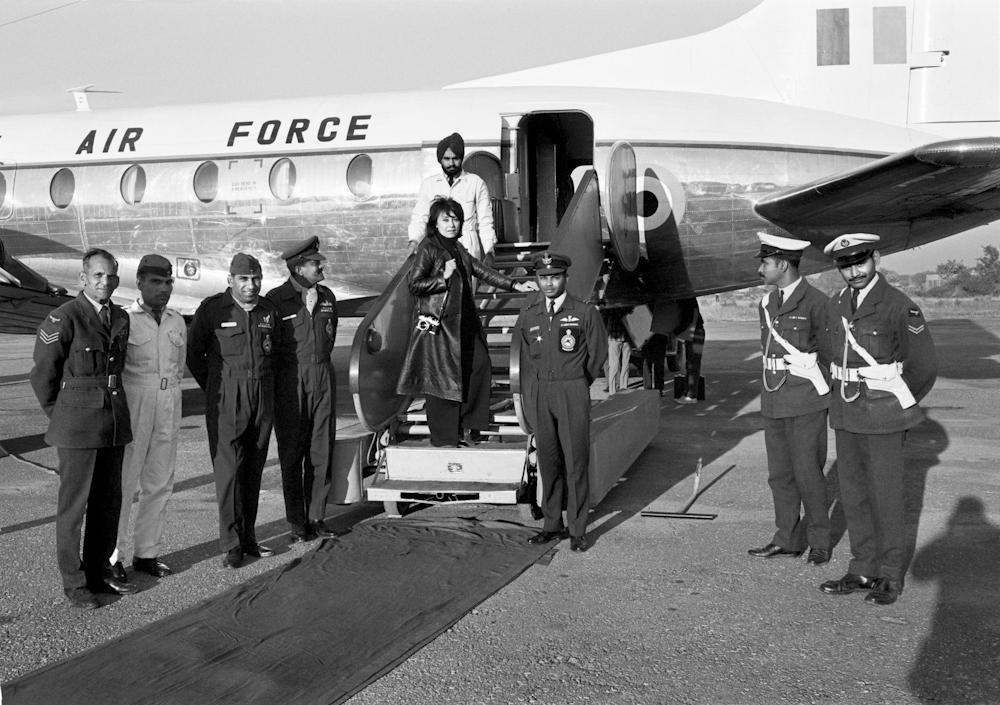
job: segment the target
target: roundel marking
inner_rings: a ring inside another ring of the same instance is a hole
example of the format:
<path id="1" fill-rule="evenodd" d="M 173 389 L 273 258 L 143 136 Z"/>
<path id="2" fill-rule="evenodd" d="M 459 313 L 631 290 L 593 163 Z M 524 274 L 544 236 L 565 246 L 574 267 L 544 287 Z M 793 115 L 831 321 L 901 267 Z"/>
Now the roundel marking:
<path id="1" fill-rule="evenodd" d="M 646 163 L 638 165 L 637 192 L 637 211 L 640 239 L 645 242 L 647 233 L 655 230 L 665 224 L 670 214 L 674 213 L 674 222 L 679 225 L 683 218 L 686 207 L 686 199 L 683 187 L 679 181 L 670 171 L 659 165 Z"/>

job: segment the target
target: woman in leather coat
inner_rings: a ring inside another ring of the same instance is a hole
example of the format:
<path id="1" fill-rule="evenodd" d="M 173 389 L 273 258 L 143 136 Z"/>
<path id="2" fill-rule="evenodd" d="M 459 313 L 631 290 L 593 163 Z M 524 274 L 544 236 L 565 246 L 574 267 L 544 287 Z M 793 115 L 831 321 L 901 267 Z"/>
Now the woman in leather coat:
<path id="1" fill-rule="evenodd" d="M 533 282 L 518 283 L 503 274 L 485 266 L 472 257 L 459 241 L 464 215 L 461 205 L 452 199 L 438 198 L 431 204 L 425 235 L 417 250 L 409 276 L 409 290 L 415 298 L 414 323 L 406 356 L 397 386 L 397 393 L 404 395 L 421 395 L 426 397 L 426 410 L 432 446 L 458 446 L 462 440 L 463 428 L 471 437 L 488 427 L 491 383 L 491 362 L 470 281 L 478 278 L 487 284 L 508 291 L 535 291 L 538 286 Z"/>

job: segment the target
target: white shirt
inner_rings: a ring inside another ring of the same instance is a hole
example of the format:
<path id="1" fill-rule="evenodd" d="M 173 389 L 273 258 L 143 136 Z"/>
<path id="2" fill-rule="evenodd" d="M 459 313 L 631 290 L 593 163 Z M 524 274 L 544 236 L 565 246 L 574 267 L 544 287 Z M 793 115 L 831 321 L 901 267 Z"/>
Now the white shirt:
<path id="1" fill-rule="evenodd" d="M 551 315 L 556 315 L 562 307 L 566 298 L 566 291 L 554 299 L 550 299 L 546 298 L 546 311 Z"/>
<path id="2" fill-rule="evenodd" d="M 95 309 L 100 318 L 101 311 L 108 306 L 108 304 L 103 304 L 95 300 L 88 294 L 84 291 L 84 296 L 91 304 Z M 109 317 L 110 315 L 110 308 L 109 310 Z"/>
<path id="3" fill-rule="evenodd" d="M 789 300 L 789 298 L 796 288 L 800 281 L 803 281 L 801 276 L 792 283 L 786 287 L 782 288 L 778 288 L 782 296 L 782 301 L 785 302 Z"/>
<path id="4" fill-rule="evenodd" d="M 424 238 L 431 202 L 437 197 L 450 197 L 461 205 L 465 218 L 459 240 L 468 251 L 476 258 L 482 260 L 485 255 L 493 251 L 497 238 L 495 233 L 490 195 L 485 183 L 479 176 L 462 171 L 456 176 L 453 184 L 449 185 L 447 178 L 442 171 L 427 178 L 422 182 L 412 214 L 408 232 L 409 241 L 419 242 Z"/>
<path id="5" fill-rule="evenodd" d="M 867 295 L 875 285 L 879 278 L 878 272 L 875 275 L 866 287 L 858 291 L 857 304 L 858 308 L 860 308 L 862 302 Z"/>

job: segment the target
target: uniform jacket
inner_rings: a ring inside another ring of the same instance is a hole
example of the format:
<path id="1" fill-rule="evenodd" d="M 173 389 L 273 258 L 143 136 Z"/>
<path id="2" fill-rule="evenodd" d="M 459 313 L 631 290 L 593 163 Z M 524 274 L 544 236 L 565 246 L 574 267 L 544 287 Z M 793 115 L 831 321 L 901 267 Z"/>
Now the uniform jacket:
<path id="1" fill-rule="evenodd" d="M 276 350 L 281 344 L 281 333 L 276 309 L 268 299 L 260 296 L 256 307 L 248 314 L 234 300 L 228 288 L 225 292 L 211 296 L 203 301 L 196 313 L 189 332 L 187 364 L 198 384 L 207 391 L 213 386 L 217 387 L 223 378 L 241 380 L 263 380 L 265 384 L 273 385 L 273 362 Z"/>
<path id="2" fill-rule="evenodd" d="M 122 376 L 126 384 L 149 388 L 167 389 L 179 386 L 183 378 L 186 356 L 187 327 L 182 314 L 166 306 L 161 315 L 161 323 L 157 323 L 154 316 L 143 309 L 138 300 L 130 305 L 127 312 L 130 322 L 130 331 L 128 337 L 128 349 Z"/>
<path id="3" fill-rule="evenodd" d="M 311 315 L 301 295 L 290 279 L 268 293 L 266 297 L 277 309 L 280 332 L 280 344 L 275 350 L 277 370 L 279 374 L 287 372 L 296 375 L 298 364 L 312 364 L 330 361 L 335 342 L 338 320 L 335 294 L 325 286 L 317 285 L 317 301 Z"/>
<path id="4" fill-rule="evenodd" d="M 847 320 L 858 343 L 868 351 L 879 364 L 903 362 L 902 377 L 918 402 L 930 391 L 936 379 L 937 363 L 934 346 L 921 311 L 906 295 L 886 283 L 881 275 L 860 304 L 856 313 L 851 314 L 851 289 L 847 287 L 831 300 L 830 327 L 833 363 L 843 365 L 846 337 L 841 318 Z M 831 379 L 830 427 L 857 433 L 878 434 L 898 432 L 913 427 L 924 419 L 923 413 L 917 404 L 904 411 L 895 396 L 888 392 L 870 389 L 863 383 L 846 383 L 842 394 L 841 380 Z M 849 345 L 847 351 L 847 367 L 857 368 L 868 365 Z M 860 396 L 851 403 L 844 401 L 860 391 Z"/>
<path id="5" fill-rule="evenodd" d="M 397 393 L 403 395 L 426 394 L 459 402 L 462 398 L 461 335 L 462 299 L 465 284 L 457 269 L 447 281 L 443 276 L 446 261 L 452 256 L 439 242 L 437 236 L 429 236 L 422 241 L 417 251 L 409 276 L 409 290 L 416 300 L 409 344 L 397 387 Z M 509 291 L 514 289 L 514 280 L 483 265 L 472 257 L 459 241 L 457 248 L 468 276 L 477 278 L 489 285 Z M 441 319 L 437 334 L 415 331 L 418 315 L 430 315 Z M 485 335 L 480 326 L 480 334 L 485 345 Z"/>
<path id="6" fill-rule="evenodd" d="M 830 341 L 828 333 L 830 299 L 803 278 L 779 310 L 777 306 L 777 292 L 771 292 L 768 298 L 767 312 L 771 317 L 774 331 L 802 353 L 815 353 L 827 379 L 831 357 Z M 790 374 L 785 370 L 766 370 L 762 371 L 766 384 L 761 393 L 761 414 L 767 418 L 786 418 L 804 415 L 829 408 L 830 393 L 820 396 L 810 380 Z M 782 359 L 785 354 L 791 353 L 771 337 L 764 312 L 763 299 L 759 311 L 761 334 L 761 351 L 766 357 Z M 768 388 L 777 390 L 771 393 Z"/>
<path id="7" fill-rule="evenodd" d="M 513 334 L 521 336 L 522 350 L 526 350 L 531 363 L 531 371 L 522 371 L 522 375 L 529 374 L 537 379 L 558 380 L 585 379 L 588 385 L 595 379 L 603 375 L 603 367 L 608 355 L 608 335 L 599 313 L 593 305 L 582 302 L 567 294 L 560 310 L 550 319 L 546 309 L 547 298 L 538 294 L 522 309 Z"/>
<path id="8" fill-rule="evenodd" d="M 121 385 L 121 376 L 124 365 L 130 326 L 128 315 L 118 306 L 110 304 L 111 328 L 110 335 L 105 329 L 94 307 L 81 291 L 76 299 L 53 310 L 39 327 L 33 357 L 35 364 L 30 375 L 31 385 L 42 408 L 51 421 L 44 439 L 50 446 L 68 448 L 100 448 L 126 445 L 132 440 L 130 419 L 125 392 Z"/>
<path id="9" fill-rule="evenodd" d="M 459 240 L 475 258 L 482 259 L 484 255 L 493 252 L 497 238 L 495 233 L 490 195 L 486 184 L 479 176 L 463 171 L 456 177 L 453 184 L 449 185 L 447 178 L 442 171 L 427 178 L 421 183 L 408 231 L 409 240 L 419 242 L 424 238 L 431 202 L 437 197 L 449 197 L 461 205 L 465 218 Z"/>

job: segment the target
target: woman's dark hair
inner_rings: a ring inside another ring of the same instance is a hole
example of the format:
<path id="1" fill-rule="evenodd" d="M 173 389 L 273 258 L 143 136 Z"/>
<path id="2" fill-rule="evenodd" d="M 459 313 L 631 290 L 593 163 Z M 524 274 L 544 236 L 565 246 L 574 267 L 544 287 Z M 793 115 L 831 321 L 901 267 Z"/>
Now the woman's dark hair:
<path id="1" fill-rule="evenodd" d="M 464 221 L 464 212 L 461 205 L 456 201 L 450 198 L 438 197 L 433 200 L 431 204 L 425 231 L 426 236 L 436 235 L 438 233 L 437 226 L 437 221 L 442 213 L 446 213 L 456 218 L 459 222 L 459 227 L 456 238 L 461 236 L 461 232 Z"/>

